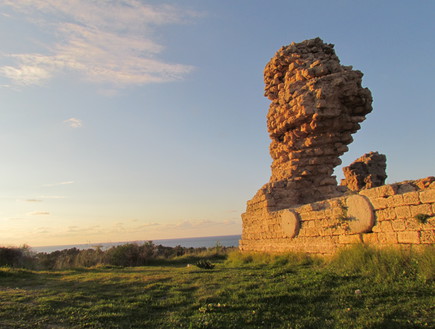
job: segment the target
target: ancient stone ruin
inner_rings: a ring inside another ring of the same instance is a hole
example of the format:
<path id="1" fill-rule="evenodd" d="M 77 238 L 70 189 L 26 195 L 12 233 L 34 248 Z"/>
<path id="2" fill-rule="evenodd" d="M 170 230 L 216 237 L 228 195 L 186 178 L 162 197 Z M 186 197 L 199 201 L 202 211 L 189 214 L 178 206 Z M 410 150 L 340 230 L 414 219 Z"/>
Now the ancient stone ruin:
<path id="1" fill-rule="evenodd" d="M 264 73 L 265 87 L 265 94 L 271 101 L 267 117 L 268 129 L 271 138 L 270 153 L 273 160 L 271 177 L 267 189 L 276 203 L 277 210 L 294 205 L 309 203 L 337 195 L 337 180 L 332 176 L 334 168 L 341 163 L 340 156 L 348 150 L 347 146 L 353 140 L 351 135 L 361 128 L 359 123 L 365 120 L 365 115 L 372 110 L 372 98 L 369 90 L 361 86 L 362 73 L 347 66 L 342 66 L 333 49 L 333 45 L 324 43 L 319 38 L 281 48 L 266 66 Z"/>
<path id="2" fill-rule="evenodd" d="M 341 185 L 344 186 L 353 191 L 359 191 L 363 189 L 376 187 L 384 185 L 387 177 L 386 170 L 386 156 L 377 152 L 370 152 L 357 159 L 350 166 L 342 168 L 345 178 L 341 181 Z"/>
<path id="3" fill-rule="evenodd" d="M 432 218 L 435 212 L 435 183 L 431 182 L 423 188 L 416 183 L 397 184 L 386 189 L 383 185 L 385 181 L 386 156 L 373 152 L 365 155 L 344 169 L 345 177 L 340 188 L 333 173 L 334 168 L 341 163 L 340 156 L 349 149 L 347 145 L 353 141 L 352 135 L 360 129 L 360 124 L 372 110 L 372 99 L 370 91 L 361 84 L 363 74 L 349 66 L 341 65 L 332 45 L 325 43 L 319 38 L 282 47 L 266 66 L 264 72 L 265 94 L 271 101 L 267 118 L 268 131 L 271 139 L 270 152 L 273 161 L 271 167 L 272 173 L 270 179 L 247 204 L 247 211 L 242 215 L 243 231 L 240 250 L 287 251 L 303 251 L 317 253 L 332 253 L 341 244 L 364 240 L 363 233 L 373 241 L 379 238 L 382 244 L 407 243 L 412 244 L 435 243 L 434 221 L 430 220 L 414 229 L 412 237 L 400 238 L 398 233 L 387 239 L 383 235 L 394 231 L 375 231 L 381 220 L 406 219 L 419 210 L 425 213 L 423 217 Z M 409 209 L 396 213 L 396 207 L 416 207 Z M 404 201 L 403 193 L 415 193 L 406 197 L 408 201 Z M 379 215 L 388 208 L 389 215 Z M 408 226 L 402 229 L 408 234 Z"/>

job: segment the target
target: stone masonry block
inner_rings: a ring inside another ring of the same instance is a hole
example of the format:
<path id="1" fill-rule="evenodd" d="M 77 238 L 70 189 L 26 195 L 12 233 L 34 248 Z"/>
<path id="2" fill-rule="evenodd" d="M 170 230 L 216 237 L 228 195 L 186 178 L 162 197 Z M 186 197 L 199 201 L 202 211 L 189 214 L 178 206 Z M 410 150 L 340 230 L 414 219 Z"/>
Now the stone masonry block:
<path id="1" fill-rule="evenodd" d="M 403 232 L 398 232 L 397 235 L 397 239 L 399 243 L 412 244 L 419 244 L 420 242 L 420 236 L 419 232 L 415 231 L 405 231 Z"/>
<path id="2" fill-rule="evenodd" d="M 404 220 L 395 220 L 390 222 L 392 227 L 392 230 L 397 231 L 404 231 L 406 229 L 406 225 Z"/>
<path id="3" fill-rule="evenodd" d="M 387 199 L 387 203 L 389 207 L 395 207 L 404 205 L 403 196 L 401 195 L 395 195 L 388 198 Z"/>
<path id="4" fill-rule="evenodd" d="M 320 236 L 319 229 L 315 227 L 308 227 L 304 229 L 301 229 L 299 235 L 300 236 Z"/>
<path id="5" fill-rule="evenodd" d="M 338 223 L 337 219 L 333 218 L 325 218 L 323 219 L 318 221 L 319 225 L 320 226 L 325 228 L 328 227 L 332 227 L 337 225 Z"/>
<path id="6" fill-rule="evenodd" d="M 424 230 L 435 230 L 435 216 L 434 216 L 427 218 L 426 223 L 421 225 L 421 229 Z"/>
<path id="7" fill-rule="evenodd" d="M 360 243 L 362 242 L 362 238 L 360 234 L 354 234 L 350 235 L 340 235 L 339 238 L 338 242 L 341 244 L 349 244 Z"/>
<path id="8" fill-rule="evenodd" d="M 378 233 L 377 235 L 379 243 L 384 244 L 398 244 L 397 233 Z"/>
<path id="9" fill-rule="evenodd" d="M 399 206 L 401 207 L 396 207 L 395 210 L 397 217 L 398 218 L 409 218 L 411 216 L 410 207 L 408 206 Z"/>
<path id="10" fill-rule="evenodd" d="M 410 209 L 412 218 L 413 217 L 419 214 L 431 215 L 433 214 L 431 205 L 427 204 L 420 204 L 422 205 L 411 206 Z"/>
<path id="11" fill-rule="evenodd" d="M 321 237 L 322 236 L 332 236 L 334 233 L 335 229 L 331 227 L 327 227 L 320 230 Z"/>
<path id="12" fill-rule="evenodd" d="M 308 205 L 304 205 L 299 207 L 291 208 L 295 211 L 299 213 L 299 214 L 304 213 L 311 211 L 312 211 L 312 207 L 311 204 L 306 204 Z"/>
<path id="13" fill-rule="evenodd" d="M 375 210 L 384 209 L 388 207 L 387 202 L 388 199 L 386 198 L 381 197 L 379 198 L 371 198 L 370 200 Z"/>
<path id="14" fill-rule="evenodd" d="M 377 244 L 378 242 L 378 234 L 376 233 L 364 233 L 366 234 L 362 234 L 362 238 L 364 243 L 369 244 Z"/>
<path id="15" fill-rule="evenodd" d="M 315 212 L 311 211 L 307 212 L 303 212 L 299 213 L 300 218 L 302 221 L 306 221 L 313 220 L 316 218 Z"/>
<path id="16" fill-rule="evenodd" d="M 403 194 L 403 204 L 406 205 L 417 205 L 420 203 L 419 194 L 418 192 L 411 192 Z"/>
<path id="17" fill-rule="evenodd" d="M 361 195 L 363 195 L 369 198 L 369 199 L 373 199 L 378 197 L 379 195 L 378 188 L 373 188 L 369 189 L 362 190 L 358 193 Z"/>
<path id="18" fill-rule="evenodd" d="M 376 218 L 378 222 L 386 220 L 392 220 L 396 218 L 397 218 L 396 212 L 395 212 L 394 208 L 387 208 L 385 209 L 376 211 Z"/>
<path id="19" fill-rule="evenodd" d="M 384 186 L 377 187 L 377 196 L 380 197 L 384 197 L 389 196 L 396 195 L 398 187 L 396 186 L 398 185 L 382 185 Z"/>
<path id="20" fill-rule="evenodd" d="M 423 231 L 421 232 L 420 233 L 420 239 L 421 243 L 426 244 L 435 244 L 435 231 Z"/>
<path id="21" fill-rule="evenodd" d="M 425 224 L 419 223 L 416 219 L 412 218 L 405 221 L 406 229 L 406 230 L 411 231 L 419 231 L 423 229 Z"/>
<path id="22" fill-rule="evenodd" d="M 377 224 L 373 226 L 372 231 L 373 232 L 377 233 L 382 232 L 381 227 L 379 224 L 380 222 L 378 223 Z"/>
<path id="23" fill-rule="evenodd" d="M 315 221 L 307 221 L 303 222 L 305 226 L 306 227 L 308 228 L 317 227 L 317 226 Z"/>
<path id="24" fill-rule="evenodd" d="M 393 228 L 392 223 L 395 221 L 381 221 L 383 222 L 379 222 L 377 226 L 379 227 L 381 233 L 382 232 L 391 232 L 395 231 Z"/>
<path id="25" fill-rule="evenodd" d="M 420 193 L 420 199 L 422 203 L 435 203 L 435 189 L 427 189 L 429 190 L 425 190 L 421 192 Z"/>
<path id="26" fill-rule="evenodd" d="M 397 189 L 398 189 L 397 185 L 384 185 L 379 187 L 368 189 L 363 190 L 358 193 L 361 195 L 363 195 L 369 198 L 384 197 L 392 196 L 397 194 Z"/>

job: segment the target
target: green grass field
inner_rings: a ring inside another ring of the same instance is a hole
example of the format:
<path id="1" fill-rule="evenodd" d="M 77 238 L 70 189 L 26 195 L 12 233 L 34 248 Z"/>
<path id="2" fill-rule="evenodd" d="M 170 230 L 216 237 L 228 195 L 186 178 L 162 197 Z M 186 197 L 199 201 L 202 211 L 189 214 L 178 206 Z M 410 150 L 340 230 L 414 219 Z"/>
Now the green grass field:
<path id="1" fill-rule="evenodd" d="M 236 253 L 230 254 L 227 260 L 218 262 L 213 270 L 204 270 L 195 266 L 175 265 L 136 267 L 100 267 L 64 270 L 43 271 L 7 268 L 0 268 L 0 328 L 105 328 L 291 328 L 435 328 L 435 283 L 433 279 L 433 248 L 423 257 L 398 262 L 396 257 L 389 257 L 381 267 L 379 257 L 369 257 L 359 251 L 367 265 L 360 268 L 351 262 L 360 262 L 354 254 L 351 261 L 345 255 L 330 263 L 301 256 L 242 256 Z M 423 264 L 424 272 L 417 270 L 424 260 L 429 258 L 429 265 Z"/>

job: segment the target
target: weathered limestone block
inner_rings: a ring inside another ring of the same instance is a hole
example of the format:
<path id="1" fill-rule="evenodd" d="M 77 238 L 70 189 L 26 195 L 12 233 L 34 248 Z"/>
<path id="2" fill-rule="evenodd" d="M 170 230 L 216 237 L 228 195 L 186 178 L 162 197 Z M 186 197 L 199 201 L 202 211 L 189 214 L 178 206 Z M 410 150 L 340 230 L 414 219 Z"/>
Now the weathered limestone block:
<path id="1" fill-rule="evenodd" d="M 362 235 L 363 243 L 368 244 L 376 244 L 380 241 L 378 239 L 378 234 L 376 233 L 367 233 Z"/>
<path id="2" fill-rule="evenodd" d="M 354 234 L 352 235 L 340 235 L 339 238 L 339 243 L 342 244 L 352 244 L 364 242 L 362 240 L 362 236 L 359 234 Z"/>
<path id="3" fill-rule="evenodd" d="M 435 178 L 434 176 L 431 176 L 415 181 L 415 184 L 422 190 L 430 188 L 434 189 L 435 187 Z"/>
<path id="4" fill-rule="evenodd" d="M 422 205 L 411 206 L 410 208 L 411 216 L 414 217 L 419 214 L 429 215 L 431 216 L 433 215 L 432 211 L 432 207 L 428 204 L 420 204 Z"/>
<path id="5" fill-rule="evenodd" d="M 409 192 L 403 194 L 403 204 L 406 205 L 418 205 L 420 202 L 419 197 L 419 193 L 417 192 Z"/>
<path id="6" fill-rule="evenodd" d="M 378 228 L 378 232 L 392 232 L 397 231 L 394 225 L 392 224 L 398 222 L 396 221 L 381 221 L 383 222 L 379 222 L 377 226 Z M 374 231 L 375 231 L 374 227 L 373 230 Z M 405 227 L 404 224 L 403 227 Z"/>
<path id="7" fill-rule="evenodd" d="M 392 221 L 391 220 L 391 224 L 394 231 L 404 231 L 406 228 L 406 224 L 404 220 L 398 220 L 400 219 Z"/>
<path id="8" fill-rule="evenodd" d="M 388 199 L 387 203 L 389 207 L 394 207 L 403 206 L 404 204 L 404 202 L 403 195 L 399 194 L 398 195 L 394 195 L 388 198 Z"/>
<path id="9" fill-rule="evenodd" d="M 399 206 L 401 207 L 396 207 L 395 210 L 397 217 L 398 218 L 409 218 L 411 217 L 411 213 L 410 208 L 409 206 Z"/>
<path id="10" fill-rule="evenodd" d="M 434 235 L 432 230 L 432 232 L 428 231 L 421 231 L 420 234 L 420 239 L 421 243 L 426 244 L 435 244 L 435 233 Z"/>
<path id="11" fill-rule="evenodd" d="M 397 235 L 397 239 L 399 243 L 419 244 L 420 242 L 420 236 L 419 232 L 415 231 L 405 231 L 401 232 L 398 232 Z"/>
<path id="12" fill-rule="evenodd" d="M 398 186 L 394 184 L 392 185 L 384 185 L 379 187 L 363 190 L 359 192 L 360 195 L 364 195 L 368 197 L 369 198 L 383 197 L 383 198 L 398 194 Z"/>
<path id="13" fill-rule="evenodd" d="M 384 209 L 388 207 L 387 198 L 371 198 L 370 200 L 374 209 L 376 210 L 380 210 Z"/>
<path id="14" fill-rule="evenodd" d="M 341 185 L 346 187 L 353 191 L 358 191 L 364 189 L 376 187 L 384 185 L 387 177 L 386 172 L 386 156 L 377 152 L 370 152 L 357 159 L 350 166 L 342 168 L 345 178 L 341 181 Z"/>
<path id="15" fill-rule="evenodd" d="M 420 199 L 422 203 L 435 203 L 435 189 L 430 189 L 428 190 L 422 191 L 420 195 Z"/>
<path id="16" fill-rule="evenodd" d="M 393 245 L 398 243 L 398 240 L 397 233 L 388 233 L 380 232 L 382 233 L 377 233 L 378 241 L 381 244 Z"/>

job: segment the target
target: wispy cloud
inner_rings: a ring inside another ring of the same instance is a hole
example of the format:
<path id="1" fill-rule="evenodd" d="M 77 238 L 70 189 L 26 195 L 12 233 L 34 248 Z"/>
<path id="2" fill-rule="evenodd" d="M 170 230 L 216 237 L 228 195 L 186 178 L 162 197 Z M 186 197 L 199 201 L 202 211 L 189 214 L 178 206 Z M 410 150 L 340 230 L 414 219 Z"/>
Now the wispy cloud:
<path id="1" fill-rule="evenodd" d="M 67 230 L 67 233 L 90 234 L 101 233 L 101 228 L 99 225 L 95 225 L 93 226 L 85 227 L 73 226 L 69 226 Z"/>
<path id="2" fill-rule="evenodd" d="M 34 211 L 27 213 L 27 215 L 34 216 L 46 215 L 50 215 L 50 212 L 46 211 Z"/>
<path id="3" fill-rule="evenodd" d="M 32 202 L 30 203 L 38 202 L 42 202 L 42 200 L 38 199 L 26 199 L 25 202 Z"/>
<path id="4" fill-rule="evenodd" d="M 11 79 L 15 83 L 21 85 L 39 85 L 45 80 L 51 77 L 51 73 L 46 69 L 41 67 L 28 65 L 22 65 L 22 64 L 17 67 L 10 66 L 6 66 L 0 67 L 0 74 L 7 78 Z"/>
<path id="5" fill-rule="evenodd" d="M 67 198 L 65 196 L 53 195 L 41 195 L 40 198 L 43 199 L 63 199 Z M 53 186 L 55 185 L 51 185 L 49 186 Z"/>
<path id="6" fill-rule="evenodd" d="M 65 181 L 56 183 L 42 185 L 45 187 L 51 187 L 58 186 L 67 185 L 74 184 L 74 181 Z"/>
<path id="7" fill-rule="evenodd" d="M 8 54 L 15 64 L 0 67 L 0 74 L 19 85 L 38 85 L 61 72 L 74 71 L 81 73 L 88 81 L 116 88 L 149 83 L 167 82 L 180 79 L 192 70 L 192 66 L 167 62 L 157 57 L 166 48 L 154 40 L 155 28 L 165 25 L 186 23 L 200 14 L 167 5 L 152 5 L 136 0 L 112 0 L 104 1 L 74 0 L 65 1 L 51 0 L 3 0 L 2 5 L 11 8 L 22 17 L 53 33 L 57 41 L 46 45 L 46 53 Z"/>
<path id="8" fill-rule="evenodd" d="M 64 121 L 63 122 L 73 128 L 79 128 L 83 126 L 82 120 L 75 118 L 70 118 Z"/>

